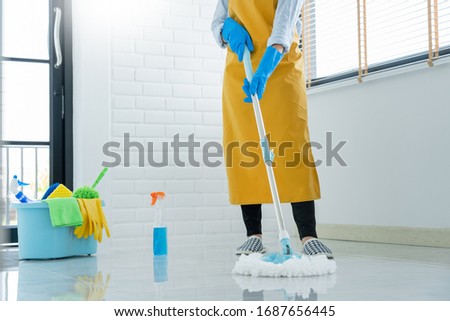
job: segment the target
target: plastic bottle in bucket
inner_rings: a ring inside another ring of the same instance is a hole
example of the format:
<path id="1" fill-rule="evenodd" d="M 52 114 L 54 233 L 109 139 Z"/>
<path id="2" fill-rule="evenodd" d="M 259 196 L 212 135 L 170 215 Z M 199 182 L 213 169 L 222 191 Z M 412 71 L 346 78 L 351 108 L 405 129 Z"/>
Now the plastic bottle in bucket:
<path id="1" fill-rule="evenodd" d="M 155 256 L 162 255 L 167 255 L 168 251 L 167 242 L 167 227 L 163 223 L 163 209 L 162 202 L 165 196 L 165 192 L 154 192 L 150 194 L 152 199 L 151 205 L 155 207 L 156 210 L 153 234 L 153 252 Z"/>
<path id="2" fill-rule="evenodd" d="M 15 195 L 14 196 L 19 202 L 24 203 L 30 203 L 34 201 L 32 200 L 25 195 L 20 189 L 23 186 L 27 186 L 30 184 L 22 182 L 18 179 L 17 175 L 14 175 L 10 182 L 9 189 L 11 194 Z"/>

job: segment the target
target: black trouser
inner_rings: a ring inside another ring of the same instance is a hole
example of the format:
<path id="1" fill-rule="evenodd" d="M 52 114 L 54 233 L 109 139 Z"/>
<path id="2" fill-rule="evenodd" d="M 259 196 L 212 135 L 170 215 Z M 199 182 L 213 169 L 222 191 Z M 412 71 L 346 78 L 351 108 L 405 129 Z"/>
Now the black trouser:
<path id="1" fill-rule="evenodd" d="M 314 200 L 303 202 L 291 203 L 293 212 L 293 216 L 297 226 L 299 233 L 301 239 L 307 236 L 317 237 L 316 229 L 315 210 Z M 241 205 L 243 218 L 247 231 L 247 236 L 258 234 L 262 234 L 262 228 L 261 223 L 262 215 L 261 204 L 253 204 L 251 205 Z"/>

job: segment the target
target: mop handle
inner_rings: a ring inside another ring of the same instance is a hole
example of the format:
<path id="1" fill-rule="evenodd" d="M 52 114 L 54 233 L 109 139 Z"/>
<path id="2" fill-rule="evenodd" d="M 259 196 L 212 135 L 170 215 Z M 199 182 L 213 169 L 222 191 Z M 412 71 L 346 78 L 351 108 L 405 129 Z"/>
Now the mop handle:
<path id="1" fill-rule="evenodd" d="M 280 239 L 290 239 L 286 229 L 282 212 L 276 183 L 272 165 L 273 157 L 273 153 L 270 152 L 262 115 L 260 107 L 259 100 L 257 95 L 251 95 L 253 108 L 257 124 L 258 131 L 261 143 L 261 146 L 268 178 L 276 215 L 279 231 L 279 235 Z M 250 57 L 250 53 L 247 47 L 245 47 L 244 52 L 243 59 L 246 76 L 250 84 L 254 76 Z"/>

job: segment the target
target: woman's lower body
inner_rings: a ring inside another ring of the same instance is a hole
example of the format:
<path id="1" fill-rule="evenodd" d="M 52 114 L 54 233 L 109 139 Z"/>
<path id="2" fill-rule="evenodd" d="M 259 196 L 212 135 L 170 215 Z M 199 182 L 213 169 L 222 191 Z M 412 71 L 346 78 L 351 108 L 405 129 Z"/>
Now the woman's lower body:
<path id="1" fill-rule="evenodd" d="M 315 211 L 315 204 L 313 200 L 312 201 L 298 202 L 291 203 L 293 215 L 298 231 L 300 239 L 303 245 L 303 251 L 305 254 L 312 255 L 324 254 L 331 258 L 333 257 L 330 249 L 317 239 Z M 236 250 L 236 254 L 249 254 L 254 252 L 258 253 L 262 253 L 266 251 L 262 243 L 262 204 L 251 204 L 249 205 L 241 205 L 242 214 L 248 238 L 246 242 Z"/>
<path id="2" fill-rule="evenodd" d="M 294 219 L 296 223 L 301 240 L 310 237 L 317 238 L 315 214 L 315 206 L 314 201 L 291 203 Z M 261 204 L 253 204 L 251 205 L 241 205 L 243 219 L 246 227 L 248 237 L 255 235 L 262 235 L 262 227 L 261 223 L 262 217 L 262 208 Z"/>
<path id="3" fill-rule="evenodd" d="M 315 228 L 314 200 L 320 199 L 320 186 L 311 146 L 308 125 L 307 101 L 303 54 L 298 45 L 300 36 L 293 27 L 293 36 L 291 46 L 282 59 L 268 81 L 264 95 L 259 104 L 270 149 L 274 154 L 273 170 L 281 203 L 292 203 L 295 219 L 302 238 L 305 242 L 303 249 L 305 254 L 309 243 L 317 239 Z M 259 146 L 262 139 L 259 135 L 252 104 L 244 102 L 245 94 L 241 88 L 246 77 L 243 64 L 232 51 L 228 48 L 223 83 L 222 103 L 223 109 L 223 143 L 227 174 L 230 204 L 242 205 L 244 219 L 249 237 L 243 249 L 237 251 L 241 254 L 263 251 L 261 235 L 261 204 L 268 204 L 273 202 L 263 155 Z M 267 41 L 272 33 L 277 1 L 268 1 L 267 5 L 260 5 L 260 1 L 233 1 L 229 0 L 228 15 L 242 25 L 250 34 L 255 48 L 251 54 L 252 66 L 254 70 L 261 60 L 267 48 Z"/>

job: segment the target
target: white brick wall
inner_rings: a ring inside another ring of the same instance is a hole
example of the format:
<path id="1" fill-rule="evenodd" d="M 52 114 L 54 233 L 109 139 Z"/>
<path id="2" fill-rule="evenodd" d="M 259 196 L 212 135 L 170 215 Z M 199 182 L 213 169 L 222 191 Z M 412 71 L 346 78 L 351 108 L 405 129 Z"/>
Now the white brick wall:
<path id="1" fill-rule="evenodd" d="M 111 81 L 112 137 L 119 142 L 123 142 L 123 133 L 130 133 L 131 140 L 143 143 L 153 141 L 160 151 L 163 141 L 171 142 L 174 134 L 180 133 L 182 140 L 192 133 L 203 143 L 211 140 L 220 142 L 222 136 L 221 87 L 225 52 L 216 45 L 210 31 L 210 24 L 216 0 L 115 0 L 113 4 L 111 36 Z M 175 167 L 171 159 L 169 167 L 155 168 L 146 164 L 145 168 L 137 168 L 138 158 L 136 153 L 131 153 L 131 168 L 116 168 L 112 170 L 112 187 L 111 221 L 113 237 L 126 242 L 130 239 L 141 239 L 150 245 L 149 237 L 155 209 L 150 208 L 148 193 L 157 190 L 164 190 L 169 196 L 165 204 L 170 236 L 174 239 L 201 234 L 208 235 L 214 234 L 228 236 L 232 233 L 244 239 L 244 229 L 239 208 L 228 204 L 225 168 Z M 201 149 L 195 152 L 196 161 L 201 162 Z M 272 231 L 274 226 L 264 226 Z M 158 152 L 155 158 L 160 159 Z"/>

